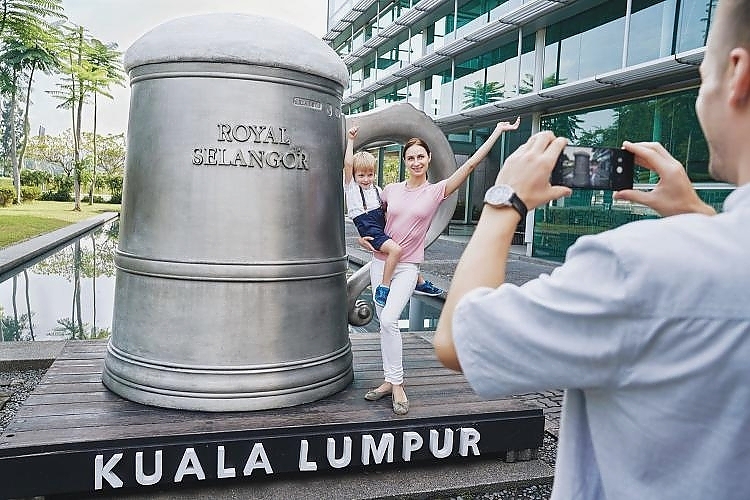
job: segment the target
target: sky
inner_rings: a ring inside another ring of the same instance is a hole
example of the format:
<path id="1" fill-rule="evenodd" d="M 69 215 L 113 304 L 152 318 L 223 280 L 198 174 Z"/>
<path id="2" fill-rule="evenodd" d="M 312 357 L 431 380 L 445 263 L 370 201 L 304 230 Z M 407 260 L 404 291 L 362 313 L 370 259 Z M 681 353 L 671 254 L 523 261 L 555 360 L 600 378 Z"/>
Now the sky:
<path id="1" fill-rule="evenodd" d="M 155 27 L 173 18 L 215 12 L 233 12 L 274 17 L 300 27 L 321 38 L 326 32 L 327 0 L 63 0 L 65 12 L 71 22 L 85 27 L 91 35 L 105 43 L 115 42 L 123 53 L 141 36 Z M 59 77 L 48 77 L 44 75 L 35 75 L 30 112 L 30 129 L 32 135 L 36 135 L 42 125 L 47 135 L 58 135 L 71 126 L 71 111 L 56 109 L 59 102 L 47 94 L 47 90 L 55 90 Z M 125 87 L 111 87 L 112 99 L 98 98 L 97 132 L 103 134 L 114 134 L 126 132 L 130 91 L 126 78 Z M 92 131 L 92 111 L 89 105 L 84 111 L 83 130 Z"/>

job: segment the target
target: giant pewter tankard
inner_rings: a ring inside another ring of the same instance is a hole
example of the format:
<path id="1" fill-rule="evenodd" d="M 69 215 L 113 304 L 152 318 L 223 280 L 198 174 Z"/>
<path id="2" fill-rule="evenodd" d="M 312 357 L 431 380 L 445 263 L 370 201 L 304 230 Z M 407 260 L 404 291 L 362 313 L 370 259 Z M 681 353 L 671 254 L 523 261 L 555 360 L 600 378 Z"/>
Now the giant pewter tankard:
<path id="1" fill-rule="evenodd" d="M 113 325 L 102 379 L 107 387 L 130 400 L 159 406 L 206 411 L 254 410 L 290 406 L 320 399 L 346 387 L 354 378 L 346 315 L 365 283 L 361 278 L 347 287 L 342 202 L 343 143 L 345 123 L 340 114 L 341 98 L 348 78 L 346 67 L 329 47 L 309 33 L 274 19 L 236 14 L 213 14 L 176 19 L 159 26 L 136 41 L 124 57 L 131 84 L 128 148 L 118 251 Z"/>
<path id="2" fill-rule="evenodd" d="M 311 34 L 274 19 L 234 14 L 214 14 L 176 19 L 159 26 L 135 42 L 124 57 L 131 84 L 128 148 L 117 266 L 113 330 L 105 362 L 103 381 L 111 390 L 134 401 L 161 406 L 211 411 L 246 410 L 289 406 L 319 399 L 344 388 L 353 378 L 346 318 L 346 259 L 341 212 L 342 119 L 340 115 L 341 97 L 348 78 L 345 66 L 330 48 Z"/>

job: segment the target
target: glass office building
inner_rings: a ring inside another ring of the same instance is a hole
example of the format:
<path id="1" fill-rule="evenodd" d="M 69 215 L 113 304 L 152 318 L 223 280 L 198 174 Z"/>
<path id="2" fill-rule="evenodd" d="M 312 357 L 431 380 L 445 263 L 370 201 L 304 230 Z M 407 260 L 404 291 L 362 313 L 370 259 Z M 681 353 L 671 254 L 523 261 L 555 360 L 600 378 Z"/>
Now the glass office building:
<path id="1" fill-rule="evenodd" d="M 454 223 L 473 224 L 481 211 L 484 192 L 493 182 L 503 160 L 533 133 L 547 128 L 577 144 L 618 148 L 624 141 L 659 141 L 683 164 L 702 198 L 719 209 L 732 187 L 712 180 L 707 173 L 708 149 L 694 110 L 705 41 L 718 0 L 329 0 L 327 42 L 340 56 L 350 70 L 349 88 L 345 91 L 343 113 L 355 114 L 397 101 L 407 101 L 433 118 L 449 139 L 459 164 L 483 142 L 497 121 L 522 118 L 520 130 L 505 134 L 460 192 Z M 645 207 L 612 200 L 611 191 L 575 190 L 573 195 L 535 210 L 520 224 L 516 243 L 525 243 L 527 254 L 561 261 L 568 247 L 581 235 L 599 232 L 630 221 L 657 216 Z M 378 148 L 381 183 L 403 179 L 399 145 Z M 647 170 L 637 166 L 634 181 L 638 187 L 647 189 L 659 180 Z"/>

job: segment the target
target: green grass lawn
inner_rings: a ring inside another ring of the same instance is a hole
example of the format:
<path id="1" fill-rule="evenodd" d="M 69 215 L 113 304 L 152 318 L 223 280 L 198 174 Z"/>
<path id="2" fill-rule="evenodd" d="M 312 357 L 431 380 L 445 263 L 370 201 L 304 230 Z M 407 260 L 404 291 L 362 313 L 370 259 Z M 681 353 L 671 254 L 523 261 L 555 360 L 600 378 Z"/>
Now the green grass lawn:
<path id="1" fill-rule="evenodd" d="M 93 204 L 81 203 L 81 212 L 73 211 L 74 202 L 33 201 L 6 207 L 0 207 L 0 248 L 14 244 L 94 216 L 103 212 L 120 211 L 120 204 Z"/>

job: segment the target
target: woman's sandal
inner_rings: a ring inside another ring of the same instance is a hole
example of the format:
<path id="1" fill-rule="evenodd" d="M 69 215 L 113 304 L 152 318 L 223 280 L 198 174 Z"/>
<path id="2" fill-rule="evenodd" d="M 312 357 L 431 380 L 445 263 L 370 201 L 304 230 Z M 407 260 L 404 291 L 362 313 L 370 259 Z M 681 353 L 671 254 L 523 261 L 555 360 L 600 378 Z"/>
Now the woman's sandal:
<path id="1" fill-rule="evenodd" d="M 366 393 L 364 397 L 366 401 L 376 401 L 392 393 L 392 388 L 385 391 L 379 391 L 376 389 L 371 390 Z"/>
<path id="2" fill-rule="evenodd" d="M 409 410 L 409 403 L 408 399 L 403 401 L 396 401 L 392 393 L 392 402 L 393 412 L 398 415 L 406 415 Z"/>

